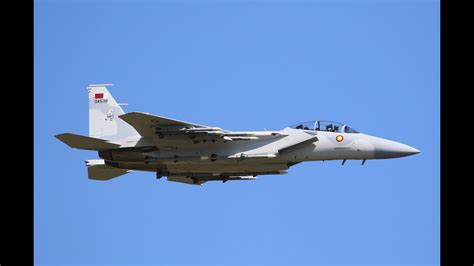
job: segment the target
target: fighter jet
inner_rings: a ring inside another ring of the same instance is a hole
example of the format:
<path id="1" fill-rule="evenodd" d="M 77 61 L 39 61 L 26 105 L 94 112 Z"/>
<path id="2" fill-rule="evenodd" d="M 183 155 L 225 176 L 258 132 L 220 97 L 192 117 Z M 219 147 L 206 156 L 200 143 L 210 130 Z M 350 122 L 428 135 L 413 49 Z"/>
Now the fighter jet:
<path id="1" fill-rule="evenodd" d="M 300 123 L 275 131 L 231 131 L 216 127 L 197 124 L 142 112 L 125 113 L 107 89 L 111 84 L 94 84 L 88 86 L 89 104 L 89 137 L 70 133 L 61 134 L 54 136 L 72 148 L 97 151 L 99 159 L 85 160 L 89 179 L 98 180 L 108 180 L 135 171 L 147 171 L 155 173 L 158 179 L 164 176 L 170 181 L 199 185 L 208 181 L 253 180 L 260 175 L 285 174 L 290 167 L 301 162 L 310 161 L 341 160 L 343 165 L 347 160 L 359 160 L 364 164 L 366 160 L 396 158 L 417 154 L 419 150 L 401 143 L 361 133 L 348 125 L 331 121 L 318 120 Z"/>

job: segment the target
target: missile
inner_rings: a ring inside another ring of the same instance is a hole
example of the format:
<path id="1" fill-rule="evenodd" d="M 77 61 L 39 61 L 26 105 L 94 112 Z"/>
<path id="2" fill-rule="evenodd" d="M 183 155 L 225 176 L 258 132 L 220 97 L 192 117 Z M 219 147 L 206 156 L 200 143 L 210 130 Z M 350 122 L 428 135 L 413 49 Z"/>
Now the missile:
<path id="1" fill-rule="evenodd" d="M 223 181 L 224 183 L 228 181 L 237 180 L 254 180 L 258 179 L 256 177 L 251 175 L 247 176 L 235 176 L 237 175 L 231 176 L 219 176 L 219 174 L 212 174 L 215 176 L 204 177 L 200 177 L 200 180 L 211 181 Z"/>
<path id="2" fill-rule="evenodd" d="M 247 159 L 270 158 L 275 158 L 278 156 L 275 154 L 245 154 L 241 153 L 236 155 L 225 157 L 227 156 L 219 156 L 215 154 L 211 154 L 210 156 L 202 155 L 204 156 L 175 156 L 163 157 L 149 156 L 145 156 L 143 162 L 148 163 L 162 161 L 171 161 L 175 162 L 182 161 L 188 161 L 209 160 L 213 161 L 220 160 L 224 160 L 235 159 L 240 160 Z"/>
<path id="3" fill-rule="evenodd" d="M 205 127 L 201 128 L 183 128 L 179 130 L 184 131 L 190 131 L 188 132 L 197 131 L 195 132 L 200 131 L 222 131 L 222 128 L 216 127 Z"/>
<path id="4" fill-rule="evenodd" d="M 267 131 L 265 132 L 232 132 L 224 133 L 225 136 L 235 137 L 242 136 L 250 136 L 259 137 L 278 136 L 287 136 L 288 134 L 277 132 L 273 132 Z"/>
<path id="5" fill-rule="evenodd" d="M 256 180 L 257 178 L 253 176 L 230 176 L 229 179 L 232 180 L 232 179 L 235 180 Z"/>
<path id="6" fill-rule="evenodd" d="M 225 136 L 222 137 L 222 138 L 227 141 L 233 141 L 233 139 L 229 137 Z"/>
<path id="7" fill-rule="evenodd" d="M 239 154 L 238 154 L 227 157 L 229 159 L 248 159 L 265 158 L 275 158 L 278 156 L 274 154 L 247 154 L 241 153 Z"/>
<path id="8" fill-rule="evenodd" d="M 256 140 L 260 138 L 252 136 L 248 137 L 239 137 L 235 136 L 234 138 L 234 136 L 230 138 L 233 140 Z"/>

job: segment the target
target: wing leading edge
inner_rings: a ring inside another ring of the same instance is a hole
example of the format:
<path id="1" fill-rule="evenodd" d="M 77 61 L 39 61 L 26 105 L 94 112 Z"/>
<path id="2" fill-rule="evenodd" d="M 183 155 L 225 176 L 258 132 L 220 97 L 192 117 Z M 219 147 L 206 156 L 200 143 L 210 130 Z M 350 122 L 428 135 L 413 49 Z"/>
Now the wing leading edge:
<path id="1" fill-rule="evenodd" d="M 140 135 L 146 137 L 152 137 L 157 136 L 161 138 L 166 136 L 177 135 L 187 136 L 196 143 L 200 141 L 214 141 L 221 140 L 225 142 L 232 141 L 249 141 L 287 136 L 286 134 L 279 132 L 233 132 L 217 127 L 211 127 L 168 118 L 160 116 L 153 115 L 146 113 L 132 112 L 120 116 L 120 118 L 135 128 Z"/>
<path id="2" fill-rule="evenodd" d="M 161 130 L 170 132 L 175 131 L 182 129 L 189 128 L 209 128 L 209 127 L 201 125 L 173 119 L 160 116 L 153 115 L 146 113 L 136 112 L 132 112 L 119 116 L 119 117 L 126 122 L 136 129 L 138 133 L 142 136 L 154 136 Z"/>

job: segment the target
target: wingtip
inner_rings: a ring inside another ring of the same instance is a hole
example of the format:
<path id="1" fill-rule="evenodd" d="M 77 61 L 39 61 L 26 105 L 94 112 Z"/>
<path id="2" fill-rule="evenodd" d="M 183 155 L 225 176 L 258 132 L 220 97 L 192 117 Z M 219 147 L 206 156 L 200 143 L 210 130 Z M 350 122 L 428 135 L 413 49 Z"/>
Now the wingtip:
<path id="1" fill-rule="evenodd" d="M 61 140 L 61 137 L 72 134 L 70 133 L 61 133 L 54 136 L 54 137 Z"/>
<path id="2" fill-rule="evenodd" d="M 58 134 L 54 136 L 55 138 L 64 144 L 69 145 L 67 146 L 71 147 L 67 142 L 67 135 L 70 135 L 70 133 L 60 133 L 62 134 Z"/>

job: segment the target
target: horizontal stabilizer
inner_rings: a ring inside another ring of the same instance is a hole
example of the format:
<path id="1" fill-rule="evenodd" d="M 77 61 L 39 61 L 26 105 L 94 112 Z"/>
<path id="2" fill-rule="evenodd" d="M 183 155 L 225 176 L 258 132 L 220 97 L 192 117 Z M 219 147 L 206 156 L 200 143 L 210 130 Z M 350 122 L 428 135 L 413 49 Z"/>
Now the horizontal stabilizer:
<path id="1" fill-rule="evenodd" d="M 121 169 L 105 165 L 104 160 L 88 160 L 87 159 L 86 164 L 88 168 L 88 177 L 89 179 L 98 180 L 109 180 L 116 177 L 129 173 L 132 170 Z"/>
<path id="2" fill-rule="evenodd" d="M 72 148 L 87 150 L 103 150 L 117 148 L 121 146 L 119 144 L 111 143 L 105 140 L 84 136 L 68 133 L 65 133 L 54 136 Z"/>

